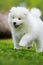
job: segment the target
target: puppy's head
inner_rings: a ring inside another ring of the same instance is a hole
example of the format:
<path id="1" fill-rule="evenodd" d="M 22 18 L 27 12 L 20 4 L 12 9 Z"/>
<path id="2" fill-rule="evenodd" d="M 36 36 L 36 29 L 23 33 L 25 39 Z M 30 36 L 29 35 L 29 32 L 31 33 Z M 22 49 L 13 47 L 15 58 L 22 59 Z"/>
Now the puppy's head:
<path id="1" fill-rule="evenodd" d="M 12 7 L 9 14 L 10 23 L 11 21 L 15 28 L 17 28 L 18 27 L 25 22 L 26 19 L 28 14 L 28 10 L 26 8 L 22 7 Z"/>

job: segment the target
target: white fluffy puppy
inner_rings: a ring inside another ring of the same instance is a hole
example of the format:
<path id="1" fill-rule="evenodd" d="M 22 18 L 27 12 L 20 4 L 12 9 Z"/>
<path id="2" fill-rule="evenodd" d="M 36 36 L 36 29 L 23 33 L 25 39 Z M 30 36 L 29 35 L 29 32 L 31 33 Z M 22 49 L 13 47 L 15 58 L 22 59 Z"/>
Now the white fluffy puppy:
<path id="1" fill-rule="evenodd" d="M 31 47 L 32 45 L 32 41 L 36 40 L 37 41 L 36 44 L 36 51 L 38 52 L 42 52 L 43 46 L 43 23 L 40 18 L 41 14 L 40 10 L 36 8 L 32 8 L 30 11 L 27 9 L 23 7 L 12 7 L 8 16 L 8 20 L 11 28 L 12 36 L 14 43 L 14 49 L 17 48 L 15 49 L 20 49 L 20 45 L 21 46 Z"/>

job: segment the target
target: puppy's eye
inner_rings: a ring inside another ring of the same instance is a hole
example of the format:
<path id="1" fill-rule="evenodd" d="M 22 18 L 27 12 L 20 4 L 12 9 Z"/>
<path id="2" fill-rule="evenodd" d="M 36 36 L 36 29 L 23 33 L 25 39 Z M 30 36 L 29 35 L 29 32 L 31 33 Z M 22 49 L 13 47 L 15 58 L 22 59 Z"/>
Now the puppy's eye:
<path id="1" fill-rule="evenodd" d="M 18 18 L 18 20 L 21 20 L 21 18 Z"/>

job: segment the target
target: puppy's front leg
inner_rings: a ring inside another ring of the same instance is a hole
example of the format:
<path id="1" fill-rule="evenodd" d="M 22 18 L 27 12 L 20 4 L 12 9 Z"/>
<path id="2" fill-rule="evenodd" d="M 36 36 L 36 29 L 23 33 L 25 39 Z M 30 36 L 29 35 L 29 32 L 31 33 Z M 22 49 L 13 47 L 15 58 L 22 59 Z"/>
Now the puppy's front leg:
<path id="1" fill-rule="evenodd" d="M 12 37 L 14 45 L 14 49 L 21 49 L 21 48 L 18 43 L 18 40 L 14 34 L 13 30 L 12 32 Z"/>
<path id="2" fill-rule="evenodd" d="M 20 41 L 19 45 L 22 46 L 27 46 L 27 43 L 29 47 L 30 46 L 32 41 L 35 39 L 34 35 L 32 34 L 25 34 Z"/>

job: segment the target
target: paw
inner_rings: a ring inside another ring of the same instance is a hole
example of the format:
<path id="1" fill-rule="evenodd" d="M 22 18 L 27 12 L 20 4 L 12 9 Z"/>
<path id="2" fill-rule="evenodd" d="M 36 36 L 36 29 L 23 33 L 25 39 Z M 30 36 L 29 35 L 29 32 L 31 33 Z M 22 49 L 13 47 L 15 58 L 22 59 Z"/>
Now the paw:
<path id="1" fill-rule="evenodd" d="M 42 47 L 41 49 L 37 49 L 36 52 L 42 52 Z"/>
<path id="2" fill-rule="evenodd" d="M 18 50 L 22 48 L 20 47 L 14 47 L 14 49 L 18 49 Z"/>

